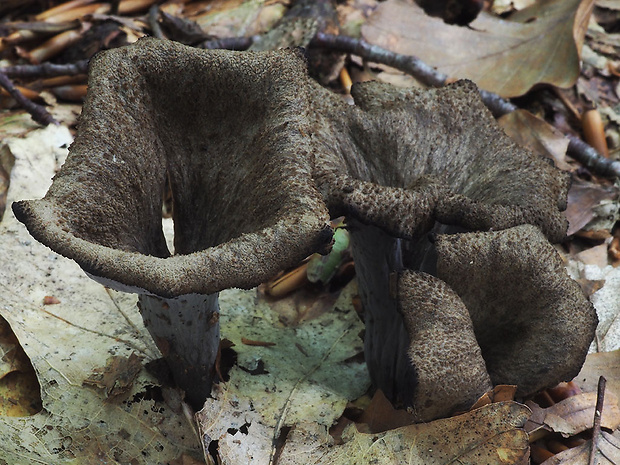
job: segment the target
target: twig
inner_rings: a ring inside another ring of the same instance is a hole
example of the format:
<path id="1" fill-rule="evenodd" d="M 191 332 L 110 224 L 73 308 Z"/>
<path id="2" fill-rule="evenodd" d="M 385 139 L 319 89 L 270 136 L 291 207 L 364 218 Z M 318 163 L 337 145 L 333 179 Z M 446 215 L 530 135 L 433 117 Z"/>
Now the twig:
<path id="1" fill-rule="evenodd" d="M 253 44 L 257 37 L 253 36 L 251 37 L 234 37 L 217 39 L 213 39 L 205 41 L 197 45 L 198 48 L 209 49 L 243 50 L 247 49 Z"/>
<path id="2" fill-rule="evenodd" d="M 0 85 L 14 98 L 16 102 L 28 112 L 36 122 L 45 126 L 52 123 L 57 125 L 58 123 L 47 111 L 44 107 L 29 100 L 18 90 L 7 76 L 5 73 L 0 72 Z"/>
<path id="3" fill-rule="evenodd" d="M 149 8 L 148 15 L 148 22 L 152 32 L 153 36 L 159 39 L 166 39 L 166 38 L 158 21 L 159 15 L 159 4 L 154 4 Z"/>
<path id="4" fill-rule="evenodd" d="M 396 53 L 375 45 L 369 44 L 363 40 L 345 36 L 334 35 L 318 32 L 311 42 L 311 46 L 331 49 L 346 53 L 357 55 L 365 60 L 390 66 L 413 76 L 423 84 L 434 87 L 441 87 L 445 85 L 448 77 L 415 57 Z M 584 165 L 593 172 L 600 175 L 612 177 L 620 177 L 620 162 L 608 159 L 599 154 L 596 150 L 577 137 L 568 134 L 569 144 L 567 154 Z M 485 90 L 480 90 L 480 94 L 483 101 L 496 118 L 516 110 L 517 106 L 496 94 Z"/>
<path id="5" fill-rule="evenodd" d="M 585 166 L 594 173 L 604 176 L 613 177 L 620 177 L 620 161 L 609 159 L 602 156 L 592 147 L 576 136 L 571 135 L 567 135 L 569 142 L 567 154 Z"/>
<path id="6" fill-rule="evenodd" d="M 384 64 L 410 74 L 427 86 L 442 87 L 445 83 L 448 77 L 446 74 L 440 73 L 416 57 L 395 53 L 381 47 L 370 44 L 362 40 L 351 37 L 339 35 L 335 35 L 319 32 L 315 36 L 309 44 L 312 46 L 331 49 L 346 53 L 357 55 L 372 62 Z"/>
<path id="7" fill-rule="evenodd" d="M 0 68 L 0 73 L 2 73 L 8 77 L 30 78 L 49 77 L 64 75 L 74 75 L 87 73 L 89 60 L 85 59 L 74 63 L 66 64 L 55 64 L 47 62 L 35 65 L 18 65 Z"/>
<path id="8" fill-rule="evenodd" d="M 597 400 L 595 409 L 593 429 L 591 450 L 588 465 L 595 465 L 595 458 L 599 440 L 601 428 L 601 420 L 604 403 L 604 399 L 606 380 L 604 376 L 600 376 L 598 384 L 597 396 Z"/>

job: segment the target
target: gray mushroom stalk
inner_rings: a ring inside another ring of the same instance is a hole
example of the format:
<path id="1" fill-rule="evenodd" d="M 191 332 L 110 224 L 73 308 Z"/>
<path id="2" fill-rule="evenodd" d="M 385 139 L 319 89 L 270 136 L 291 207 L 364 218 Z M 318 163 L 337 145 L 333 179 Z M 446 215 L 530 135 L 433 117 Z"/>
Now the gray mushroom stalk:
<path id="1" fill-rule="evenodd" d="M 396 403 L 409 407 L 422 422 L 468 407 L 493 384 L 516 383 L 522 396 L 575 377 L 583 362 L 597 322 L 593 307 L 566 273 L 551 243 L 561 241 L 566 232 L 565 210 L 568 178 L 545 160 L 514 144 L 497 126 L 472 83 L 463 81 L 437 90 L 404 90 L 374 82 L 354 86 L 352 107 L 310 79 L 299 51 L 250 52 L 202 51 L 164 40 L 144 39 L 131 46 L 99 53 L 91 62 L 88 94 L 70 155 L 44 199 L 16 202 L 12 209 L 36 239 L 79 264 L 92 277 L 115 287 L 140 293 L 139 305 L 146 325 L 172 369 L 175 380 L 195 409 L 200 407 L 212 388 L 219 337 L 217 293 L 230 287 L 251 288 L 315 252 L 326 253 L 331 245 L 330 217 L 347 215 L 365 315 L 365 354 L 372 380 Z M 175 256 L 167 250 L 161 226 L 161 209 L 166 178 L 172 189 Z"/>

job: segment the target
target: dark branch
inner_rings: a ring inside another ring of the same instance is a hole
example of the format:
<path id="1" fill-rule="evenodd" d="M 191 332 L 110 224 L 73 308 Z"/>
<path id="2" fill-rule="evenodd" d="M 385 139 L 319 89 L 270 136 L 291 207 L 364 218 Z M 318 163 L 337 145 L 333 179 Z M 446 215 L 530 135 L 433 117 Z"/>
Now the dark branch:
<path id="1" fill-rule="evenodd" d="M 59 124 L 47 111 L 44 107 L 33 102 L 28 99 L 18 90 L 7 76 L 5 73 L 0 72 L 0 85 L 14 98 L 16 102 L 28 112 L 36 122 L 45 126 L 49 124 Z"/>
<path id="2" fill-rule="evenodd" d="M 598 449 L 598 445 L 601 428 L 601 420 L 604 403 L 604 399 L 606 380 L 603 376 L 600 376 L 598 384 L 597 394 L 597 398 L 594 417 L 591 450 L 588 465 L 594 465 L 595 463 L 596 452 Z"/>
<path id="3" fill-rule="evenodd" d="M 152 32 L 153 36 L 160 39 L 166 39 L 166 38 L 158 21 L 159 17 L 159 4 L 155 4 L 150 7 L 148 14 L 148 22 Z"/>
<path id="4" fill-rule="evenodd" d="M 201 43 L 197 45 L 198 48 L 209 49 L 243 50 L 247 49 L 253 44 L 257 37 L 232 37 L 230 38 L 225 38 L 208 40 Z"/>
<path id="5" fill-rule="evenodd" d="M 345 36 L 334 35 L 318 32 L 309 45 L 356 55 L 368 61 L 383 64 L 394 68 L 411 75 L 425 85 L 433 87 L 440 87 L 446 84 L 448 77 L 415 57 L 392 52 L 379 46 L 369 44 L 363 40 Z M 568 135 L 569 143 L 567 154 L 584 165 L 594 173 L 605 176 L 614 177 L 620 177 L 620 161 L 616 161 L 605 158 L 589 145 L 577 137 Z M 517 109 L 516 105 L 494 93 L 480 89 L 480 94 L 483 101 L 496 118 L 509 113 Z"/>
<path id="6" fill-rule="evenodd" d="M 0 73 L 12 78 L 31 78 L 52 77 L 64 75 L 71 75 L 84 74 L 88 72 L 88 66 L 89 60 L 85 59 L 74 63 L 66 64 L 55 64 L 47 62 L 45 63 L 34 65 L 18 65 L 0 68 Z"/>
<path id="7" fill-rule="evenodd" d="M 383 48 L 352 37 L 328 34 L 320 32 L 315 35 L 310 44 L 312 46 L 331 49 L 346 53 L 354 54 L 373 62 L 383 64 L 400 70 L 413 76 L 425 85 L 435 87 L 442 87 L 446 82 L 448 76 L 437 71 L 417 58 L 416 57 L 395 53 Z"/>

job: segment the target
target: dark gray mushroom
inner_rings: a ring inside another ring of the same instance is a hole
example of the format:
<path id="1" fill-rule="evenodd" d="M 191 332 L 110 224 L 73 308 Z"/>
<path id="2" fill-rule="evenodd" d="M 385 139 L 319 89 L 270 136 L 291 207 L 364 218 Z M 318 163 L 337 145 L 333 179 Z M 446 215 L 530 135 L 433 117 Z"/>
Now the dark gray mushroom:
<path id="1" fill-rule="evenodd" d="M 70 155 L 43 200 L 17 202 L 13 207 L 16 216 L 27 225 L 31 235 L 59 253 L 76 261 L 87 273 L 107 285 L 140 293 L 140 308 L 146 325 L 168 362 L 176 380 L 195 407 L 199 407 L 210 392 L 219 340 L 217 292 L 231 287 L 251 288 L 316 251 L 325 251 L 331 242 L 328 210 L 312 181 L 310 127 L 307 118 L 306 75 L 303 61 L 290 51 L 254 54 L 217 51 L 208 53 L 170 42 L 143 40 L 136 45 L 101 53 L 91 62 L 88 94 Z M 170 256 L 162 231 L 162 202 L 167 175 L 173 192 L 174 256 Z"/>
<path id="2" fill-rule="evenodd" d="M 550 243 L 564 238 L 567 178 L 546 161 L 515 145 L 504 135 L 480 101 L 475 85 L 465 81 L 434 91 L 400 90 L 384 84 L 370 83 L 353 87 L 354 107 L 307 78 L 303 61 L 295 51 L 261 52 L 201 51 L 170 42 L 146 39 L 131 46 L 102 53 L 91 64 L 89 88 L 77 137 L 68 159 L 43 200 L 17 202 L 12 209 L 36 239 L 77 262 L 94 278 L 140 292 L 140 308 L 147 326 L 193 405 L 198 407 L 210 391 L 217 341 L 217 292 L 230 287 L 250 288 L 313 252 L 325 252 L 331 240 L 328 216 L 347 215 L 365 314 L 365 352 L 372 379 L 392 400 L 411 407 L 421 421 L 443 416 L 473 403 L 493 383 L 515 383 L 523 396 L 574 376 L 584 359 L 597 320 L 593 308 L 565 274 Z M 174 195 L 175 255 L 170 257 L 161 230 L 162 193 L 167 175 Z M 539 340 L 535 357 L 531 333 L 539 323 L 564 339 L 575 336 L 560 360 L 556 335 Z M 505 326 L 505 315 L 521 315 L 514 327 Z M 495 288 L 506 279 L 504 299 L 497 299 Z"/>

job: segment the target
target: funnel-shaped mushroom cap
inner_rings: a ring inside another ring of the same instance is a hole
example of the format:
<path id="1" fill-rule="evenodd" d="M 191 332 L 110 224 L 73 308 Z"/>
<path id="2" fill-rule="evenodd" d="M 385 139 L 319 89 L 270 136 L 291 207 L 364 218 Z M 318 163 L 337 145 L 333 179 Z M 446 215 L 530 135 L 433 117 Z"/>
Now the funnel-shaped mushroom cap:
<path id="1" fill-rule="evenodd" d="M 436 275 L 454 289 L 469 311 L 476 336 L 492 381 L 496 384 L 517 384 L 519 395 L 527 395 L 575 377 L 581 369 L 597 325 L 597 317 L 594 307 L 585 296 L 578 284 L 569 277 L 555 248 L 547 242 L 538 229 L 530 225 L 523 225 L 503 231 L 439 236 L 436 243 L 438 256 Z"/>
<path id="2" fill-rule="evenodd" d="M 428 231 L 435 222 L 461 226 L 470 230 L 504 229 L 526 223 L 537 225 L 552 242 L 560 242 L 566 234 L 567 222 L 562 212 L 566 207 L 569 176 L 554 167 L 552 163 L 514 143 L 502 130 L 482 102 L 476 86 L 470 81 L 459 81 L 440 89 L 400 89 L 386 84 L 371 82 L 355 85 L 352 91 L 357 106 L 347 109 L 347 119 L 340 116 L 344 111 L 341 105 L 323 96 L 318 97 L 316 105 L 323 105 L 322 113 L 328 115 L 330 123 L 318 128 L 319 139 L 324 148 L 320 153 L 327 154 L 318 165 L 322 175 L 318 176 L 331 208 L 341 213 L 356 216 L 362 222 L 379 226 L 396 237 L 413 238 Z"/>
<path id="3" fill-rule="evenodd" d="M 89 274 L 166 297 L 192 293 L 210 294 L 231 287 L 250 288 L 314 252 L 324 250 L 331 241 L 328 212 L 311 179 L 311 154 L 305 62 L 293 51 L 257 52 L 201 51 L 169 41 L 145 39 L 135 45 L 103 52 L 93 59 L 90 70 L 89 91 L 80 121 L 78 134 L 66 162 L 43 200 L 17 202 L 13 207 L 18 220 L 24 222 L 33 236 L 54 250 L 74 260 Z M 160 222 L 165 177 L 169 176 L 174 202 L 175 248 L 178 255 L 169 257 Z"/>

